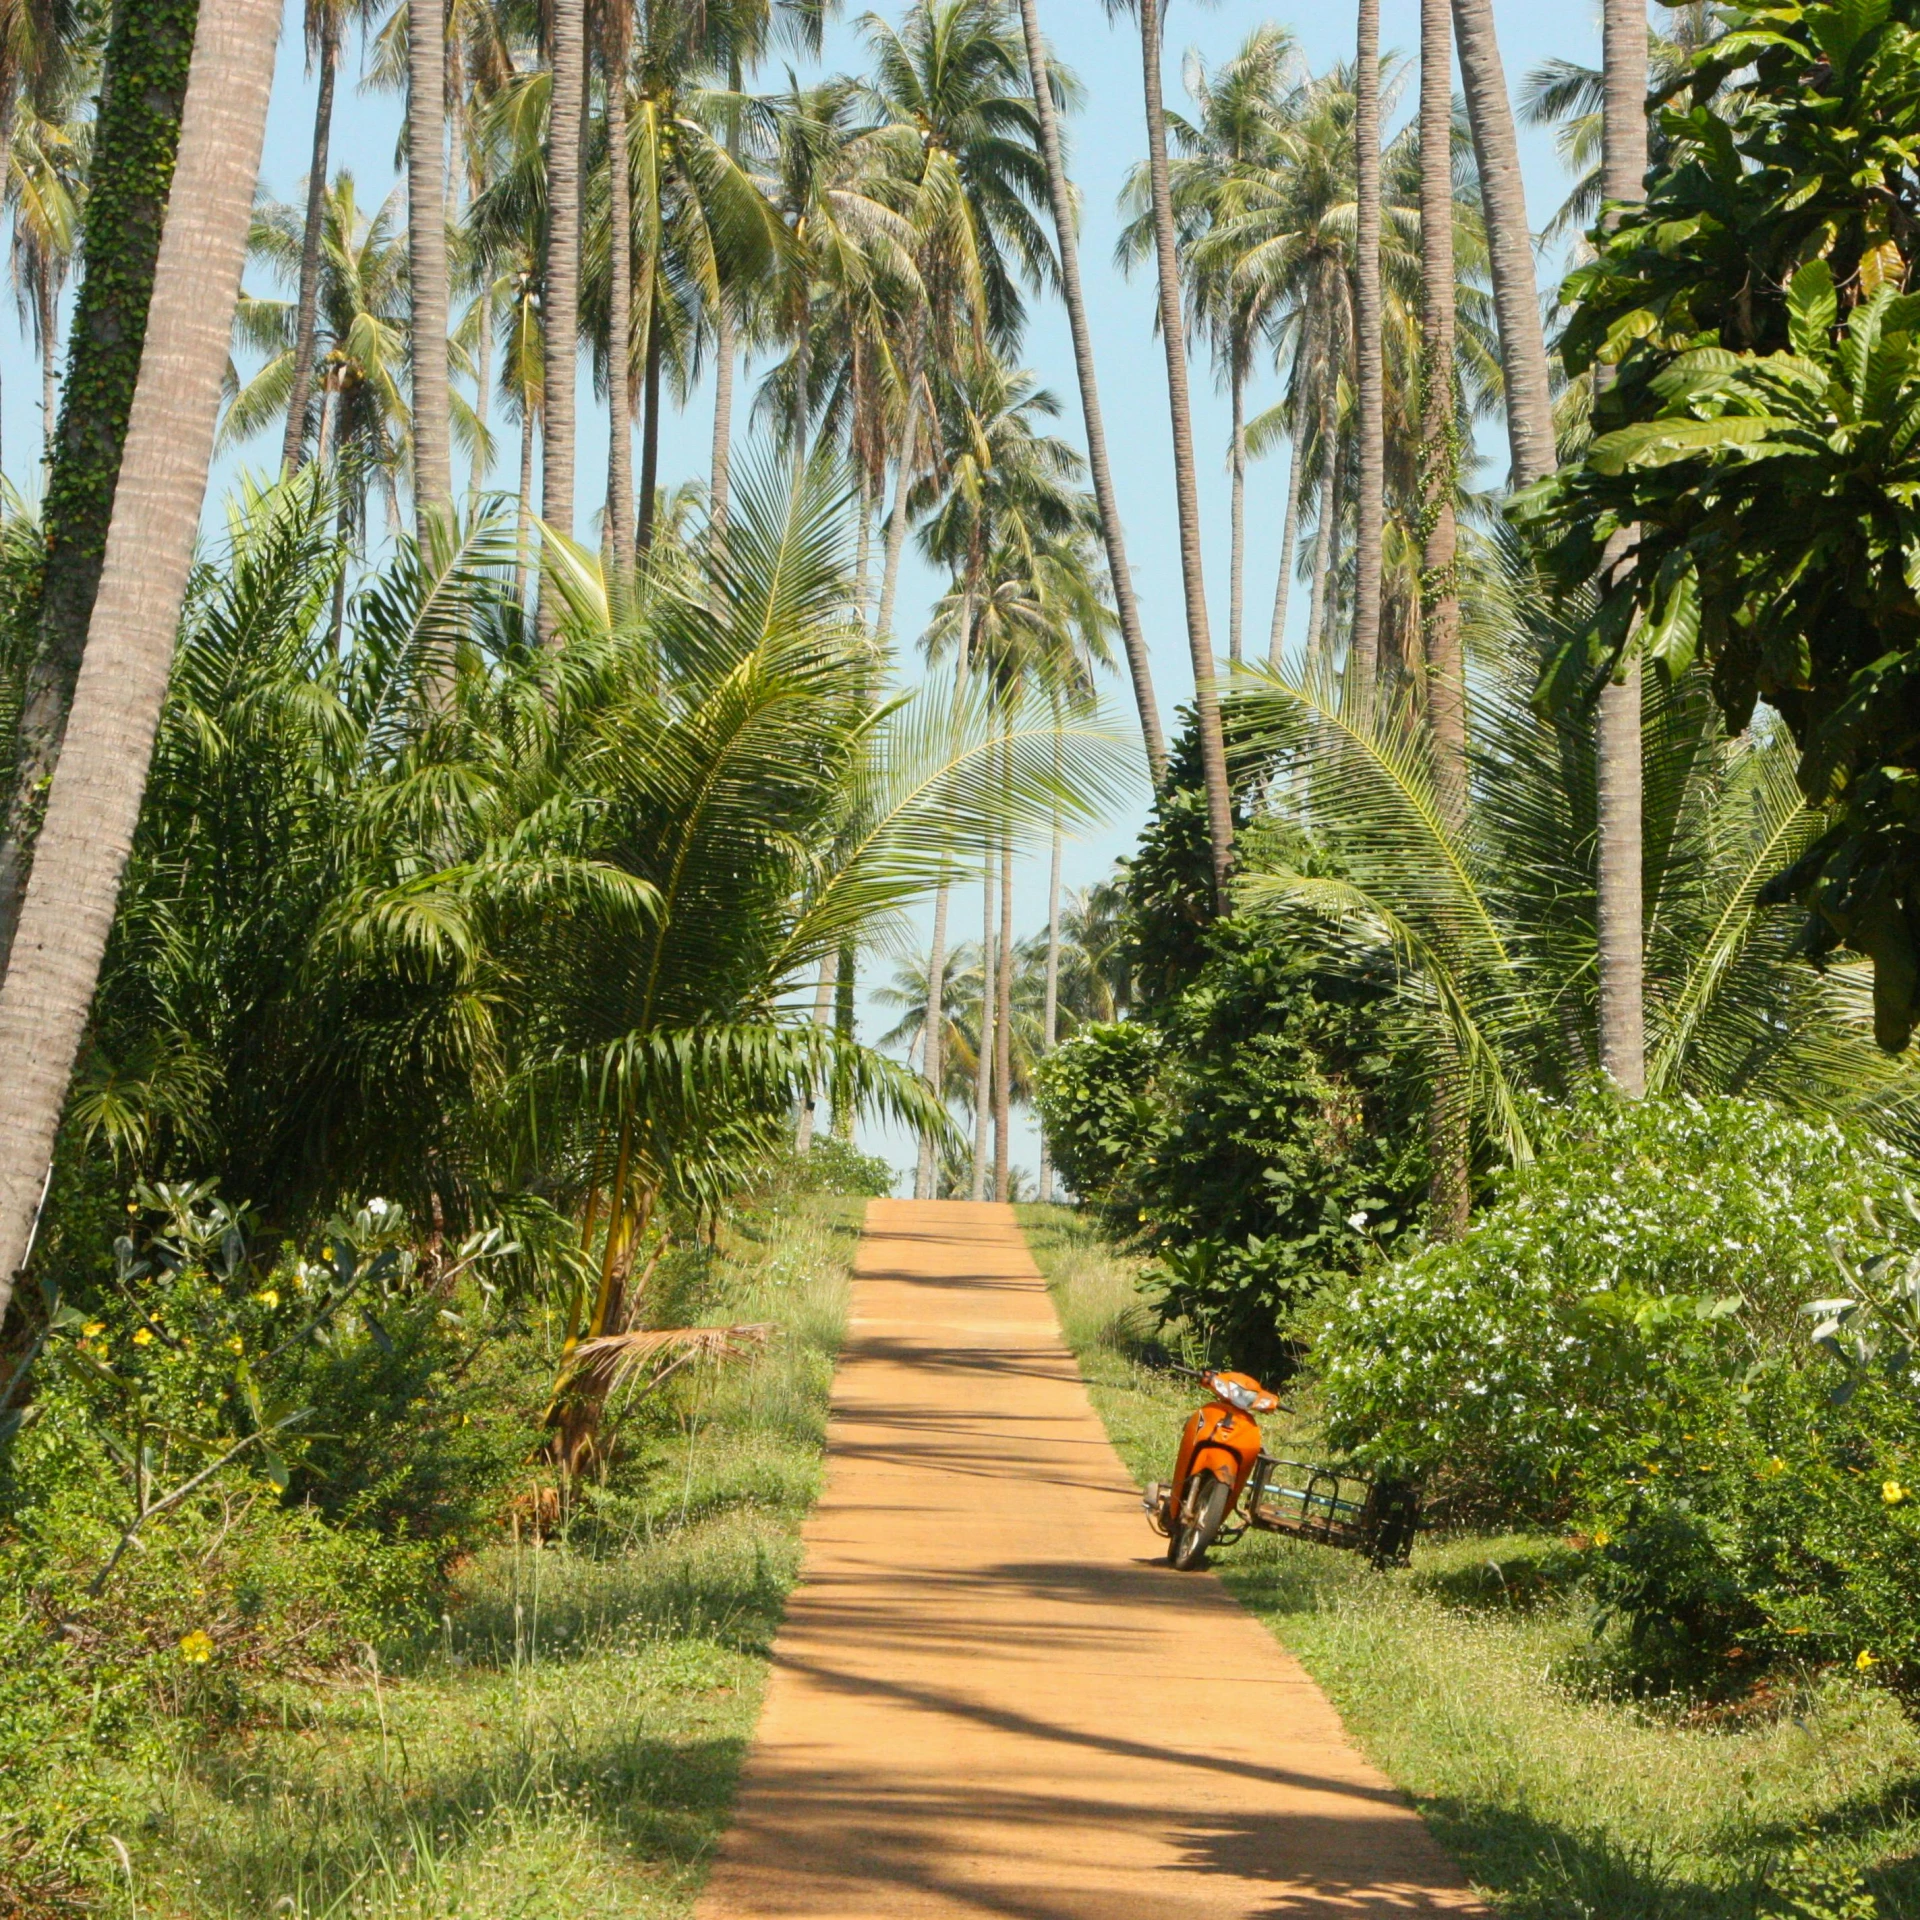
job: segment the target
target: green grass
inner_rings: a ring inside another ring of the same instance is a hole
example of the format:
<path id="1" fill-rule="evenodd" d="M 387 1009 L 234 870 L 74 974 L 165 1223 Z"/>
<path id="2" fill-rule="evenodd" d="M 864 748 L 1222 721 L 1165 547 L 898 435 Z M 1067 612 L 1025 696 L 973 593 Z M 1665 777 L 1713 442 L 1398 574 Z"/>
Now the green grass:
<path id="1" fill-rule="evenodd" d="M 322 1684 L 283 1686 L 237 1731 L 163 1746 L 143 1769 L 130 1768 L 116 1799 L 139 1815 L 113 1843 L 125 1849 L 122 1897 L 143 1920 L 404 1919 L 651 1920 L 688 1912 L 722 1828 L 761 1698 L 771 1643 L 798 1561 L 797 1527 L 818 1491 L 829 1381 L 841 1337 L 858 1202 L 801 1202 L 735 1230 L 725 1259 L 683 1265 L 665 1318 L 773 1321 L 781 1331 L 764 1357 L 706 1377 L 628 1424 L 636 1451 L 561 1541 L 507 1540 L 468 1563 L 437 1635 Z"/>
<path id="2" fill-rule="evenodd" d="M 1568 1551 L 1553 1539 L 1461 1537 L 1423 1541 L 1410 1570 L 1377 1575 L 1351 1557 L 1266 1536 L 1249 1536 L 1217 1557 L 1223 1580 L 1325 1687 L 1368 1756 L 1414 1798 L 1437 1834 L 1500 1913 L 1522 1920 L 1746 1920 L 1765 1912 L 1856 1920 L 1843 1895 L 1822 1895 L 1817 1878 L 1863 1875 L 1885 1920 L 1920 1920 L 1920 1733 L 1887 1695 L 1846 1676 L 1784 1681 L 1763 1706 L 1716 1717 L 1610 1697 L 1597 1682 L 1619 1651 L 1596 1641 Z M 1083 1221 L 1064 1209 L 1029 1207 L 1021 1215 L 1103 1419 L 1127 1466 L 1141 1481 L 1165 1474 L 1192 1392 L 1131 1358 L 1146 1324 L 1136 1303 L 1135 1263 L 1113 1253 Z M 1267 1423 L 1270 1448 L 1314 1447 L 1311 1418 L 1295 1415 Z M 1795 1847 L 1807 1847 L 1815 1869 L 1789 1865 Z"/>

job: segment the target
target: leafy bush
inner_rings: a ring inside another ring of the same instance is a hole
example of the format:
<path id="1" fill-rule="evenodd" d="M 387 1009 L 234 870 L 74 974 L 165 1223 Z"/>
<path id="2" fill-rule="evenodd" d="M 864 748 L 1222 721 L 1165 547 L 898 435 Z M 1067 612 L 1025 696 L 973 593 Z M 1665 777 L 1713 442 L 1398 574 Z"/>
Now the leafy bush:
<path id="1" fill-rule="evenodd" d="M 894 1171 L 883 1157 L 862 1153 L 850 1143 L 834 1137 L 814 1140 L 801 1170 L 800 1186 L 805 1191 L 856 1197 L 885 1197 L 893 1193 Z"/>
<path id="2" fill-rule="evenodd" d="M 1590 1464 L 1638 1427 L 1648 1393 L 1689 1366 L 1711 1375 L 1805 1340 L 1804 1304 L 1835 1289 L 1840 1272 L 1824 1232 L 1858 1219 L 1863 1198 L 1878 1199 L 1892 1215 L 1899 1167 L 1887 1148 L 1757 1102 L 1728 1098 L 1627 1102 L 1598 1087 L 1581 1094 L 1543 1126 L 1538 1159 L 1504 1178 L 1498 1200 L 1459 1243 L 1433 1247 L 1332 1296 L 1320 1315 L 1314 1355 L 1326 1388 L 1334 1438 L 1376 1461 L 1428 1478 L 1479 1510 L 1536 1519 L 1570 1512 Z"/>
<path id="3" fill-rule="evenodd" d="M 1459 1244 L 1431 1249 L 1324 1303 L 1315 1350 L 1334 1439 L 1380 1466 L 1417 1474 L 1456 1512 L 1532 1520 L 1576 1519 L 1589 1531 L 1588 1578 L 1603 1615 L 1624 1620 L 1641 1672 L 1663 1683 L 1723 1684 L 1782 1654 L 1849 1664 L 1906 1694 L 1920 1694 L 1920 1381 L 1907 1358 L 1850 1371 L 1810 1339 L 1809 1302 L 1834 1292 L 1855 1260 L 1883 1258 L 1916 1229 L 1892 1154 L 1876 1143 L 1742 1099 L 1627 1102 L 1597 1087 L 1582 1094 L 1544 1130 L 1541 1158 L 1507 1178 L 1501 1200 Z"/>
<path id="4" fill-rule="evenodd" d="M 1074 1193 L 1113 1214 L 1127 1208 L 1128 1173 L 1151 1151 L 1164 1129 L 1164 1114 L 1153 1094 L 1154 1075 L 1162 1047 L 1158 1029 L 1137 1021 L 1093 1023 L 1040 1060 L 1035 1067 L 1036 1098 L 1055 1168 Z"/>
<path id="5" fill-rule="evenodd" d="M 1117 1231 L 1144 1236 L 1162 1256 L 1153 1272 L 1164 1318 L 1186 1321 L 1218 1357 L 1270 1372 L 1291 1364 L 1288 1317 L 1301 1300 L 1330 1277 L 1355 1271 L 1376 1247 L 1393 1245 L 1415 1224 L 1426 1181 L 1425 1140 L 1415 1110 L 1420 1084 L 1396 1054 L 1372 983 L 1329 972 L 1304 948 L 1230 918 L 1207 931 L 1203 962 L 1183 989 L 1139 1021 L 1094 1028 L 1061 1048 L 1040 1070 L 1040 1106 L 1058 1164 L 1078 1193 L 1095 1203 Z"/>

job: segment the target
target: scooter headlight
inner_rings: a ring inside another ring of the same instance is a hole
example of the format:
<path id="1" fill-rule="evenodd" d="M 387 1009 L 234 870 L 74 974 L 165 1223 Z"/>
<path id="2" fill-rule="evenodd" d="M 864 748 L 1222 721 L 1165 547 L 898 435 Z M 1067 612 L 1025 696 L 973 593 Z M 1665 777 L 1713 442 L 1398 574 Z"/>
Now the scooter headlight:
<path id="1" fill-rule="evenodd" d="M 1243 1412 L 1253 1412 L 1265 1401 L 1271 1399 L 1256 1390 L 1240 1383 L 1216 1375 L 1212 1383 L 1216 1393 L 1234 1407 Z"/>

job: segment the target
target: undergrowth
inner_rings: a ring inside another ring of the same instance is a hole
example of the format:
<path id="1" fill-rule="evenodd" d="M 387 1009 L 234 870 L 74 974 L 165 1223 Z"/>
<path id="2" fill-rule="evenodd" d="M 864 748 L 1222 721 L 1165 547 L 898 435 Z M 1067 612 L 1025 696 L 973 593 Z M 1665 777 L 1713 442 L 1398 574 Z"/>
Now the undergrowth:
<path id="1" fill-rule="evenodd" d="M 730 1368 L 693 1370 L 616 1421 L 622 1442 L 598 1481 L 559 1513 L 534 1495 L 503 1516 L 497 1537 L 454 1568 L 441 1606 L 401 1635 L 369 1639 L 351 1660 L 300 1677 L 252 1680 L 220 1715 L 200 1712 L 194 1698 L 161 1699 L 110 1744 L 91 1744 L 68 1712 L 60 1730 L 72 1749 L 54 1780 L 77 1810 L 65 1848 L 9 1881 L 0 1850 L 0 1914 L 33 1920 L 75 1910 L 140 1920 L 419 1920 L 456 1913 L 463 1920 L 651 1920 L 688 1911 L 720 1832 L 757 1711 L 773 1636 L 798 1563 L 798 1525 L 818 1491 L 829 1383 L 841 1337 L 858 1202 L 804 1197 L 730 1222 L 720 1253 L 684 1253 L 658 1273 L 648 1317 L 656 1324 L 768 1321 L 778 1330 L 764 1354 Z M 190 1676 L 193 1685 L 213 1685 L 218 1663 Z"/>

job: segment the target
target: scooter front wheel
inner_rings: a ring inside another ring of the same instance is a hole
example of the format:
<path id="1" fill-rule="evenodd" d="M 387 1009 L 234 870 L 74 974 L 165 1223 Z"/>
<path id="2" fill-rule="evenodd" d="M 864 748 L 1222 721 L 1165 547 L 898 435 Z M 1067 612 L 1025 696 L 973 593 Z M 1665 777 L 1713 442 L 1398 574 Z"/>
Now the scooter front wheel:
<path id="1" fill-rule="evenodd" d="M 1231 1509 L 1232 1484 L 1209 1472 L 1192 1475 L 1184 1492 L 1181 1508 L 1170 1531 L 1167 1559 L 1176 1570 L 1193 1570 L 1203 1565 L 1206 1553 L 1224 1525 Z"/>

